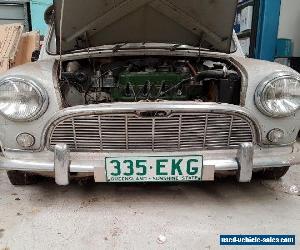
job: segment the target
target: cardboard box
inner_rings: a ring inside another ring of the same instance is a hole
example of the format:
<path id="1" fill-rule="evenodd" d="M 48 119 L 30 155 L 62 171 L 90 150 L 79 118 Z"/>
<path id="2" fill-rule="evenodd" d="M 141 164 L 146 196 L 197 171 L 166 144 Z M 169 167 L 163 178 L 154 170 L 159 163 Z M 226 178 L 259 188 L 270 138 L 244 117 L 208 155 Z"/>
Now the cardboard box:
<path id="1" fill-rule="evenodd" d="M 14 63 L 15 58 L 23 30 L 23 25 L 19 24 L 10 24 L 8 25 L 0 25 L 0 73 L 7 71 Z"/>
<path id="2" fill-rule="evenodd" d="M 250 52 L 250 45 L 251 41 L 250 38 L 242 38 L 244 39 L 239 39 L 239 40 L 242 50 L 246 56 L 249 56 Z"/>
<path id="3" fill-rule="evenodd" d="M 38 32 L 34 31 L 31 32 L 23 33 L 21 37 L 15 59 L 13 67 L 14 66 L 16 66 L 21 65 L 26 63 L 31 62 L 32 54 L 35 50 L 39 50 L 40 48 L 40 36 Z"/>
<path id="4" fill-rule="evenodd" d="M 253 6 L 247 6 L 241 10 L 240 25 L 240 31 L 242 32 L 246 30 L 248 30 L 252 28 L 253 9 Z"/>

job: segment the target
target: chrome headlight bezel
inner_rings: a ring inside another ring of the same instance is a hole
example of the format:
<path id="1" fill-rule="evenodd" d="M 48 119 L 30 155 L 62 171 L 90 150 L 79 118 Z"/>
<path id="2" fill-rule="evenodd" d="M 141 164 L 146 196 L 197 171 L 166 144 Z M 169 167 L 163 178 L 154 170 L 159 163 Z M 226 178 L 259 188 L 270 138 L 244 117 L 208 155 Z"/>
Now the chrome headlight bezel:
<path id="1" fill-rule="evenodd" d="M 261 112 L 267 116 L 274 118 L 280 118 L 289 117 L 293 115 L 300 109 L 300 105 L 298 105 L 298 108 L 292 112 L 291 112 L 284 114 L 279 114 L 271 111 L 266 105 L 263 99 L 264 93 L 274 81 L 277 81 L 283 79 L 292 79 L 296 80 L 300 83 L 300 76 L 296 75 L 291 72 L 277 72 L 265 78 L 258 86 L 255 92 L 255 103 L 257 107 Z"/>
<path id="2" fill-rule="evenodd" d="M 33 121 L 41 117 L 46 111 L 48 107 L 49 103 L 49 98 L 47 93 L 45 89 L 35 80 L 28 78 L 30 77 L 24 76 L 11 76 L 13 77 L 8 77 L 1 79 L 0 83 L 0 87 L 4 84 L 5 84 L 9 81 L 16 81 L 21 82 L 21 83 L 32 87 L 37 95 L 39 100 L 39 107 L 31 116 L 27 118 L 23 118 L 11 117 L 0 111 L 0 114 L 7 119 L 11 121 L 18 122 L 28 122 Z"/>

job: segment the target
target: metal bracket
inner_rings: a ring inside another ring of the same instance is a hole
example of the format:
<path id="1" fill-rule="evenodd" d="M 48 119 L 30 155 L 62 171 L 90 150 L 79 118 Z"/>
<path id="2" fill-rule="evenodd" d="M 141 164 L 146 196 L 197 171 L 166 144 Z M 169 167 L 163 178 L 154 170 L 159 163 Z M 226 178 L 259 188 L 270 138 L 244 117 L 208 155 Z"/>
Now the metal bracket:
<path id="1" fill-rule="evenodd" d="M 214 181 L 215 179 L 215 166 L 204 166 L 203 169 L 202 177 L 202 181 Z"/>
<path id="2" fill-rule="evenodd" d="M 250 182 L 252 178 L 253 169 L 253 165 L 254 149 L 253 143 L 244 143 L 240 145 L 240 146 L 237 153 L 237 157 L 238 167 L 239 167 L 237 177 L 239 182 L 245 182 L 243 183 Z"/>
<path id="3" fill-rule="evenodd" d="M 55 176 L 55 180 L 58 185 L 65 186 L 69 184 L 70 163 L 70 154 L 69 147 L 65 144 L 59 144 L 55 146 L 54 155 L 54 162 Z"/>

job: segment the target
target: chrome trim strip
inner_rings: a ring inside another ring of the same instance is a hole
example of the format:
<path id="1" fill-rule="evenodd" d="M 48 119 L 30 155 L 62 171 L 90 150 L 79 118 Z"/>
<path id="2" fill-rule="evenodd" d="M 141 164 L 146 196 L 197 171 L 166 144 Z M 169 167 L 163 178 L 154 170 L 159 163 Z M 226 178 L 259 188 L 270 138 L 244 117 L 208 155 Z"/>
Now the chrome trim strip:
<path id="1" fill-rule="evenodd" d="M 126 139 L 125 137 L 126 145 L 126 150 L 129 150 L 129 142 L 128 127 L 128 116 L 125 116 L 125 135 Z"/>
<path id="2" fill-rule="evenodd" d="M 152 122 L 152 151 L 154 151 L 155 136 L 155 120 L 153 117 Z"/>
<path id="3" fill-rule="evenodd" d="M 103 150 L 102 135 L 101 119 L 101 118 L 102 117 L 98 116 L 98 123 L 99 127 L 98 128 L 99 132 L 99 136 L 100 146 L 101 152 Z"/>
<path id="4" fill-rule="evenodd" d="M 203 147 L 205 146 L 206 142 L 207 132 L 208 118 L 208 114 L 206 114 L 206 118 L 205 125 L 204 134 Z"/>
<path id="5" fill-rule="evenodd" d="M 71 107 L 57 112 L 52 119 L 48 122 L 43 131 L 42 142 L 43 148 L 40 149 L 49 148 L 50 133 L 58 123 L 65 119 L 75 117 L 73 116 L 88 115 L 122 114 L 135 114 L 139 112 L 156 111 L 164 111 L 180 113 L 196 112 L 217 113 L 222 113 L 240 116 L 249 122 L 253 131 L 255 141 L 253 142 L 256 144 L 261 144 L 261 129 L 258 122 L 253 114 L 248 110 L 239 106 L 228 104 L 207 103 L 191 102 L 167 102 L 150 102 L 128 103 L 119 103 L 105 104 Z"/>
<path id="6" fill-rule="evenodd" d="M 228 139 L 228 146 L 230 146 L 232 132 L 232 128 L 234 120 L 234 116 L 233 115 L 231 116 L 230 129 Z"/>
<path id="7" fill-rule="evenodd" d="M 178 143 L 177 141 L 178 145 L 177 148 L 180 149 L 181 138 L 182 130 L 182 114 L 180 114 L 179 121 L 178 137 Z"/>
<path id="8" fill-rule="evenodd" d="M 76 132 L 74 121 L 74 119 L 72 119 L 73 134 L 73 138 L 75 145 L 75 149 L 77 149 L 77 145 Z"/>

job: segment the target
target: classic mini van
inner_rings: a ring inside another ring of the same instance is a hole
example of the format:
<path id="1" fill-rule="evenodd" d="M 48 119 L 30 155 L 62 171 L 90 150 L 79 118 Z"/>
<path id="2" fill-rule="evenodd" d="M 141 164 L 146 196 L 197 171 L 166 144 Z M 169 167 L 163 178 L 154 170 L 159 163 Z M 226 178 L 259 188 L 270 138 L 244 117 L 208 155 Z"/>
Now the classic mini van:
<path id="1" fill-rule="evenodd" d="M 11 69 L 0 77 L 0 142 L 1 146 L 0 169 L 6 170 L 12 184 L 31 184 L 38 175 L 53 176 L 59 185 L 68 185 L 71 178 L 94 176 L 96 182 L 159 182 L 204 181 L 213 180 L 216 173 L 235 173 L 239 182 L 250 182 L 254 173 L 266 178 L 281 178 L 292 165 L 300 164 L 300 156 L 294 144 L 299 131 L 300 75 L 288 67 L 273 63 L 245 58 L 233 31 L 233 24 L 238 0 L 118 0 L 114 1 L 98 0 L 55 0 L 53 8 L 47 11 L 45 18 L 50 28 L 46 43 L 38 61 Z"/>

